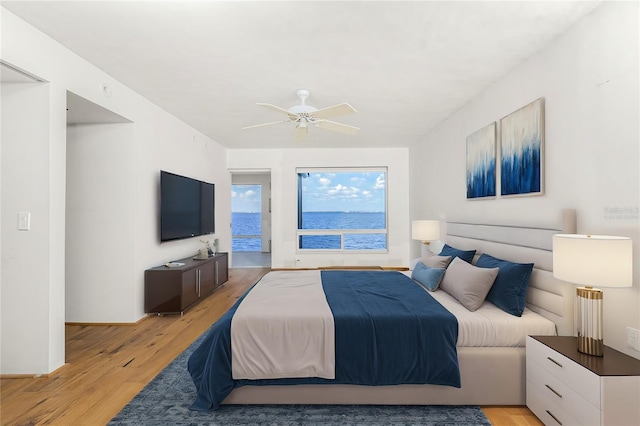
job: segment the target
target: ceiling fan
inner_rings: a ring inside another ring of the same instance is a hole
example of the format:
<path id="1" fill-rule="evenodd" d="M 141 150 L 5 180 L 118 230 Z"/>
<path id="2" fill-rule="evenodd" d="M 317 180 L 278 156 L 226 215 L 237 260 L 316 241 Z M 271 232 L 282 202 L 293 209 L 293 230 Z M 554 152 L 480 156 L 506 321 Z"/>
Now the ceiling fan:
<path id="1" fill-rule="evenodd" d="M 271 125 L 286 122 L 292 122 L 296 123 L 294 136 L 296 141 L 304 140 L 308 132 L 309 125 L 340 133 L 352 135 L 358 132 L 360 128 L 328 120 L 328 118 L 355 113 L 357 112 L 350 104 L 344 103 L 322 109 L 318 109 L 304 103 L 310 94 L 309 90 L 304 89 L 300 89 L 295 92 L 301 101 L 300 105 L 291 106 L 288 110 L 271 104 L 263 103 L 257 103 L 257 105 L 279 112 L 286 114 L 289 119 L 243 127 L 242 130 L 246 129 Z"/>

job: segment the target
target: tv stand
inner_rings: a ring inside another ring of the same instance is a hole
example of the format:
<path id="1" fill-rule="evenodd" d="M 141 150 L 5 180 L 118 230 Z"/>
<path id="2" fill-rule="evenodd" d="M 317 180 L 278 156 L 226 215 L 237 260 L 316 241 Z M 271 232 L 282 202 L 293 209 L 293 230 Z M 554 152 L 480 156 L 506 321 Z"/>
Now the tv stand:
<path id="1" fill-rule="evenodd" d="M 145 303 L 144 307 L 145 313 L 170 314 L 184 313 L 184 311 L 211 293 L 228 280 L 228 253 L 216 253 L 207 259 L 195 260 L 191 257 L 174 261 L 178 263 L 184 263 L 183 266 L 176 267 L 158 266 L 145 271 Z"/>

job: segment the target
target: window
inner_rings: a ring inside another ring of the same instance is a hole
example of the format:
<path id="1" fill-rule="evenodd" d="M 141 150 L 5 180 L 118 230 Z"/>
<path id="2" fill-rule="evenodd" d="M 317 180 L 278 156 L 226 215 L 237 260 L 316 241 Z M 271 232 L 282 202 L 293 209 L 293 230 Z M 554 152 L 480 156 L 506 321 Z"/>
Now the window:
<path id="1" fill-rule="evenodd" d="M 232 251 L 262 251 L 261 208 L 261 185 L 237 185 L 232 185 Z"/>
<path id="2" fill-rule="evenodd" d="M 298 222 L 297 231 L 298 251 L 387 251 L 386 181 L 388 177 L 386 168 L 325 169 L 297 169 L 298 183 Z"/>

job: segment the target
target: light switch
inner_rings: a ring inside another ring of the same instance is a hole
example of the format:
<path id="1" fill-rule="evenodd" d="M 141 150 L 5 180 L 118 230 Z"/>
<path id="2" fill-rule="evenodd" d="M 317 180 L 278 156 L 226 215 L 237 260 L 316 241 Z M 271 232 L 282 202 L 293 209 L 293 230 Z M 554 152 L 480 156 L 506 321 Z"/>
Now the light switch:
<path id="1" fill-rule="evenodd" d="M 30 230 L 30 212 L 19 212 L 18 223 L 18 230 Z"/>

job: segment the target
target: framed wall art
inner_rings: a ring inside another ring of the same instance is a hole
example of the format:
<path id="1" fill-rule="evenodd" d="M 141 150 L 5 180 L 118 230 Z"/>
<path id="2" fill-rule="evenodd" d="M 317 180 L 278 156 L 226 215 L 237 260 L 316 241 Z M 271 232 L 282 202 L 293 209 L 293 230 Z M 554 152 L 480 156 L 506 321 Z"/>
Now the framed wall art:
<path id="1" fill-rule="evenodd" d="M 540 98 L 513 112 L 500 120 L 500 182 L 501 196 L 543 195 L 544 175 L 544 98 Z"/>
<path id="2" fill-rule="evenodd" d="M 496 197 L 496 123 L 494 122 L 468 136 L 466 140 L 466 175 L 467 199 L 474 199 L 492 197 Z"/>

